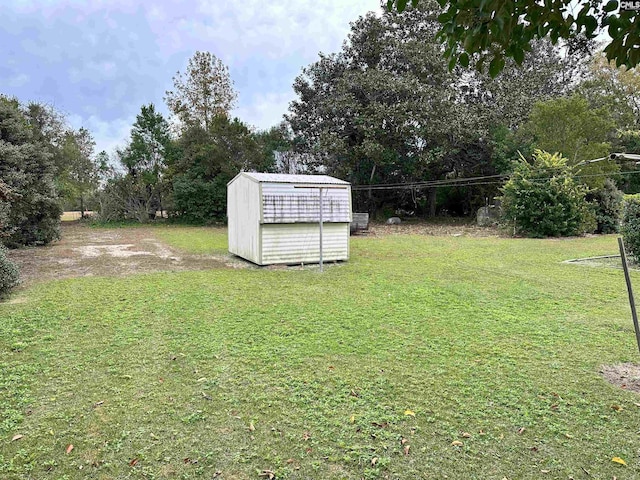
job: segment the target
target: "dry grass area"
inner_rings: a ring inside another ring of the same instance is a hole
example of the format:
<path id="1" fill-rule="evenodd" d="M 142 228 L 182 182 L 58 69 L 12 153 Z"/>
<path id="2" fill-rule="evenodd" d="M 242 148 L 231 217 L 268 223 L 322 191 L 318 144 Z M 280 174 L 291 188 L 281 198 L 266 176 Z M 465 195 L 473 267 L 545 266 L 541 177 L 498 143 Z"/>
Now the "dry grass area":
<path id="1" fill-rule="evenodd" d="M 245 262 L 220 252 L 204 254 L 187 253 L 168 245 L 157 236 L 158 229 L 153 227 L 119 228 L 94 228 L 76 223 L 62 223 L 62 239 L 49 246 L 29 248 L 11 251 L 9 256 L 19 265 L 23 287 L 34 283 L 60 279 L 90 276 L 123 276 L 141 273 L 168 271 L 201 270 L 216 268 L 238 268 L 250 266 Z"/>
<path id="2" fill-rule="evenodd" d="M 368 231 L 364 235 L 382 236 L 389 235 L 417 235 L 440 236 L 490 237 L 500 237 L 505 236 L 504 232 L 495 227 L 479 227 L 472 220 L 465 218 L 444 218 L 428 222 L 413 220 L 401 223 L 400 225 L 388 225 L 384 223 L 371 223 Z"/>

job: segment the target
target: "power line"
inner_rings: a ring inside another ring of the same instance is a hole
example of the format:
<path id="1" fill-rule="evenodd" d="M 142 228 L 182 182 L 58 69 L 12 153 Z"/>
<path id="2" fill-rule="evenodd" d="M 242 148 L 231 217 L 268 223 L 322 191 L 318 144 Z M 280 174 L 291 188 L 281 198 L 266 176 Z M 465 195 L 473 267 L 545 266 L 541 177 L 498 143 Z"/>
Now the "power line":
<path id="1" fill-rule="evenodd" d="M 502 184 L 504 180 L 510 178 L 511 174 L 494 175 L 439 180 L 415 182 L 384 184 L 362 185 L 356 185 L 352 186 L 352 190 L 360 191 L 363 190 L 407 190 L 429 188 L 456 187 L 463 187 L 481 185 L 487 185 Z M 640 170 L 633 171 L 613 172 L 592 174 L 574 175 L 566 175 L 569 177 L 577 179 L 582 178 L 587 178 L 608 177 L 618 175 L 633 175 L 640 174 Z M 539 178 L 527 179 L 532 182 L 541 182 L 550 181 L 553 177 L 537 177 Z"/>

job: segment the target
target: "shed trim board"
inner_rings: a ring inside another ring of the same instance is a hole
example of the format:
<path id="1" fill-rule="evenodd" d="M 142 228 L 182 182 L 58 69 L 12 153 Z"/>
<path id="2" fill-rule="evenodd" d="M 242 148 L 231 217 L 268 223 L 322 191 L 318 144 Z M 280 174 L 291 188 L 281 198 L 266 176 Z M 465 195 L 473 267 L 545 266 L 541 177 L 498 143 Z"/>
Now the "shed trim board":
<path id="1" fill-rule="evenodd" d="M 260 225 L 264 223 L 264 205 L 263 188 L 263 184 L 259 182 L 259 191 L 260 213 L 260 217 L 259 221 Z M 259 265 L 264 265 L 263 260 L 263 243 L 261 231 L 258 236 L 259 241 L 258 244 L 258 253 Z"/>
<path id="2" fill-rule="evenodd" d="M 323 257 L 328 261 L 347 260 L 350 254 L 349 231 L 352 214 L 351 184 L 339 179 L 324 175 L 293 175 L 241 172 L 228 183 L 229 252 L 260 265 L 314 263 L 319 262 L 320 252 L 319 242 L 320 236 L 320 189 L 322 189 L 323 240 Z"/>

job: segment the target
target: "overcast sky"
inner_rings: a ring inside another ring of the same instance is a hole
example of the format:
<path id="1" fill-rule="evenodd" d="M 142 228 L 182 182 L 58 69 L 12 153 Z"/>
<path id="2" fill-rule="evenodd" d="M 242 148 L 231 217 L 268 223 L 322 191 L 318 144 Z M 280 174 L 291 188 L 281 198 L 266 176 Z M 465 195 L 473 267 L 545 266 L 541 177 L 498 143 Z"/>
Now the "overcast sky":
<path id="1" fill-rule="evenodd" d="M 294 97 L 291 84 L 303 67 L 316 60 L 319 52 L 336 52 L 346 37 L 350 22 L 370 10 L 377 10 L 380 0 L 161 0 L 153 2 L 140 2 L 132 0 L 0 0 L 1 24 L 0 36 L 0 93 L 17 97 L 23 102 L 34 100 L 50 103 L 66 114 L 74 127 L 84 126 L 94 134 L 98 149 L 111 150 L 126 139 L 141 105 L 153 102 L 165 112 L 163 93 L 172 87 L 172 78 L 177 70 L 184 71 L 189 57 L 197 50 L 209 50 L 227 64 L 239 95 L 238 108 L 232 113 L 257 128 L 267 128 L 279 122 Z"/>

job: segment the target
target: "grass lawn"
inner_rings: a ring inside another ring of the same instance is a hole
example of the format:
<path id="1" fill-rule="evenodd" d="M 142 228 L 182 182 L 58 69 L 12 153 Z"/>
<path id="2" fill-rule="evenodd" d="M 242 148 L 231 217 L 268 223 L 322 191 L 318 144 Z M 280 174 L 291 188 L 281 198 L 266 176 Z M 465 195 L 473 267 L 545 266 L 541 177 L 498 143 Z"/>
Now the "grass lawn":
<path id="1" fill-rule="evenodd" d="M 0 304 L 0 479 L 226 478 L 231 479 L 287 478 L 292 479 L 428 478 L 471 479 L 640 479 L 640 395 L 609 385 L 598 373 L 600 365 L 638 360 L 623 276 L 620 270 L 563 264 L 562 260 L 616 253 L 615 236 L 560 240 L 409 236 L 353 238 L 350 262 L 328 268 L 322 276 L 315 270 L 279 269 L 228 269 L 147 274 L 120 278 L 84 278 L 43 283 L 17 294 L 27 301 Z M 199 253 L 225 251 L 224 229 L 158 228 L 158 237 L 174 246 Z M 626 466 L 612 462 L 613 456 L 624 459 Z M 632 273 L 640 292 L 640 273 Z"/>

